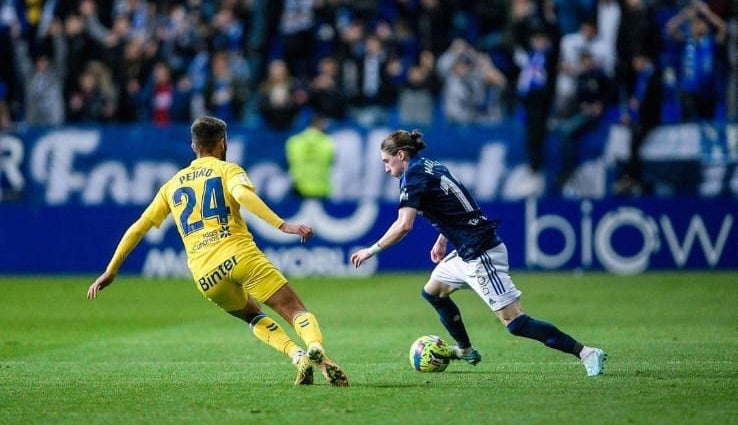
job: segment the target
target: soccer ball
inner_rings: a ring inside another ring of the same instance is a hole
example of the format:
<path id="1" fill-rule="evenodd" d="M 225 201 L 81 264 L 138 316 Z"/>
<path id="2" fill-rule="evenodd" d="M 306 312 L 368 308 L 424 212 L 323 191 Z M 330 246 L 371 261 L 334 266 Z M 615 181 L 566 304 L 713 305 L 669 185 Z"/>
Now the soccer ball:
<path id="1" fill-rule="evenodd" d="M 450 362 L 451 350 L 449 344 L 436 335 L 425 335 L 416 339 L 411 346 L 409 354 L 409 360 L 412 367 L 419 372 L 443 372 L 447 367 Z"/>

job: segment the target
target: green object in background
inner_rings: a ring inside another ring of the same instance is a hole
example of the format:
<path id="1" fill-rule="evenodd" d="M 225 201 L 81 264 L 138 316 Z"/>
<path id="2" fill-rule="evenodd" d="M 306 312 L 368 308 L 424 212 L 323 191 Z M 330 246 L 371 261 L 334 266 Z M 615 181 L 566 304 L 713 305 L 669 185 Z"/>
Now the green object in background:
<path id="1" fill-rule="evenodd" d="M 335 146 L 330 136 L 324 132 L 326 122 L 321 118 L 315 118 L 305 130 L 288 138 L 286 144 L 286 151 L 289 173 L 293 181 L 296 190 L 300 195 L 310 198 L 326 198 L 331 194 L 332 188 L 331 178 L 335 152 Z"/>

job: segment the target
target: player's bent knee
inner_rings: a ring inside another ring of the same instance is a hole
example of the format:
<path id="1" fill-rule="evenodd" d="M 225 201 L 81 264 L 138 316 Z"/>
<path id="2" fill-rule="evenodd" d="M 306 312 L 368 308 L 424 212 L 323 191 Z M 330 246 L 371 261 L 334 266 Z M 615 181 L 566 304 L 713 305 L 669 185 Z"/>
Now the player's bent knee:
<path id="1" fill-rule="evenodd" d="M 453 293 L 456 289 L 438 281 L 432 280 L 426 283 L 422 289 L 422 292 L 437 297 L 446 297 Z"/>
<path id="2" fill-rule="evenodd" d="M 439 296 L 429 293 L 424 287 L 421 291 L 421 293 L 422 297 L 432 305 L 435 306 L 441 301 Z"/>
<path id="3" fill-rule="evenodd" d="M 531 317 L 524 314 L 517 317 L 506 325 L 506 327 L 510 333 L 514 335 L 519 336 L 523 334 L 523 330 L 526 326 Z"/>
<path id="4" fill-rule="evenodd" d="M 506 326 L 519 317 L 525 314 L 519 301 L 520 300 L 516 300 L 501 309 L 494 312 L 500 321 Z"/>

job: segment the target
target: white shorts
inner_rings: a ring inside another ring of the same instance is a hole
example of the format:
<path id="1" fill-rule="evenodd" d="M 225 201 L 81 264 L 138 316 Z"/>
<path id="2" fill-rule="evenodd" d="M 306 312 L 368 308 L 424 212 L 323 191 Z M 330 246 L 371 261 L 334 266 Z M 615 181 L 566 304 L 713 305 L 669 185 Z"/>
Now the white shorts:
<path id="1" fill-rule="evenodd" d="M 450 253 L 440 262 L 436 266 L 431 275 L 432 279 L 457 289 L 473 289 L 480 297 L 493 311 L 497 311 L 516 301 L 523 294 L 516 287 L 509 274 L 508 252 L 505 244 L 501 243 L 474 259 L 466 262 L 461 259 L 455 250 Z"/>

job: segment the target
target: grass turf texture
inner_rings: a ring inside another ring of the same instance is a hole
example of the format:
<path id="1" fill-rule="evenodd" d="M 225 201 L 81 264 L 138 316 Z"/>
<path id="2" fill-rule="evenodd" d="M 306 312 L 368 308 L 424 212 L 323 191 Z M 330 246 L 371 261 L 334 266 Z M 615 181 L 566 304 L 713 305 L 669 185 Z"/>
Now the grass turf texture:
<path id="1" fill-rule="evenodd" d="M 550 321 L 585 343 L 603 347 L 610 355 L 604 376 L 589 378 L 576 358 L 546 348 L 536 341 L 512 337 L 470 290 L 455 295 L 474 342 L 484 359 L 476 368 L 456 361 L 440 374 L 422 374 L 411 370 L 407 356 L 411 342 L 419 335 L 432 333 L 449 338 L 419 292 L 427 274 L 383 275 L 365 279 L 293 279 L 293 284 L 322 325 L 328 352 L 345 368 L 352 386 L 348 388 L 330 388 L 319 374 L 312 387 L 292 387 L 295 369 L 285 358 L 254 338 L 246 326 L 203 299 L 186 280 L 150 281 L 123 275 L 94 302 L 84 299 L 91 277 L 1 277 L 0 287 L 0 424 L 352 424 L 439 424 L 458 423 L 493 424 L 669 424 L 734 423 L 738 417 L 738 328 L 737 319 L 738 283 L 734 272 L 704 273 L 671 272 L 625 277 L 604 274 L 518 273 L 513 277 L 524 292 L 523 305 L 532 316 Z"/>

